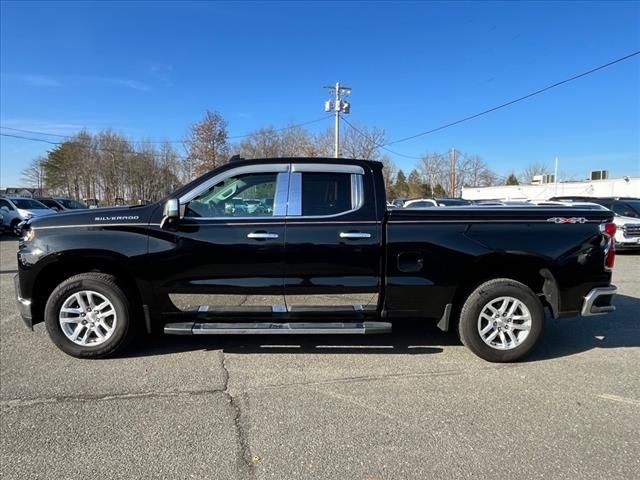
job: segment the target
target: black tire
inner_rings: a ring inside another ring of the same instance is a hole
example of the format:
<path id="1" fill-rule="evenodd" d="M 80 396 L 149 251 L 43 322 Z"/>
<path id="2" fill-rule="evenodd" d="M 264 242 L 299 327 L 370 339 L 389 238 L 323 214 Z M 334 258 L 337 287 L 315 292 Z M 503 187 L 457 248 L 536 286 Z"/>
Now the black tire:
<path id="1" fill-rule="evenodd" d="M 458 334 L 463 344 L 479 357 L 490 362 L 511 362 L 519 360 L 529 353 L 536 345 L 542 334 L 544 327 L 544 308 L 540 300 L 529 287 L 512 279 L 498 278 L 486 282 L 477 287 L 467 298 L 461 310 L 458 326 Z M 522 302 L 530 312 L 531 324 L 528 336 L 518 345 L 508 350 L 500 350 L 489 345 L 483 340 L 478 329 L 478 320 L 483 309 L 492 301 L 501 297 L 512 297 Z"/>
<path id="2" fill-rule="evenodd" d="M 56 346 L 69 355 L 80 358 L 105 358 L 113 355 L 124 347 L 130 339 L 133 331 L 130 314 L 131 310 L 129 301 L 123 291 L 118 285 L 114 276 L 100 273 L 88 272 L 71 277 L 59 284 L 52 292 L 45 306 L 45 323 L 49 336 Z M 59 313 L 65 300 L 71 295 L 82 290 L 89 290 L 94 291 L 106 297 L 113 306 L 117 316 L 117 321 L 112 334 L 104 343 L 94 346 L 76 344 L 63 333 L 59 320 Z"/>

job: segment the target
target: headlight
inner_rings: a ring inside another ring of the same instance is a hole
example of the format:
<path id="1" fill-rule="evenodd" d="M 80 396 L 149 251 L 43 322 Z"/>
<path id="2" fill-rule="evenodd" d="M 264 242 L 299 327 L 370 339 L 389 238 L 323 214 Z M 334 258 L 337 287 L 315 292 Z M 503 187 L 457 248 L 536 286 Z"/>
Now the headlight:
<path id="1" fill-rule="evenodd" d="M 31 228 L 27 228 L 27 229 L 22 239 L 24 241 L 32 241 L 34 240 L 36 235 L 35 230 L 36 229 Z"/>
<path id="2" fill-rule="evenodd" d="M 17 211 L 20 216 L 24 219 L 27 220 L 33 217 L 33 213 L 27 210 L 18 208 Z"/>

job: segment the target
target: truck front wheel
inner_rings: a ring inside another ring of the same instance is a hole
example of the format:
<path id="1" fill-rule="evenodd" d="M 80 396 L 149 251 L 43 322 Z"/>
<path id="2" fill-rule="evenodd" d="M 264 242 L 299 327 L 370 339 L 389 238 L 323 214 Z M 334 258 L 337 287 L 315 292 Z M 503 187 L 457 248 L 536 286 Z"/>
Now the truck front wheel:
<path id="1" fill-rule="evenodd" d="M 463 344 L 480 357 L 491 362 L 512 362 L 520 359 L 532 350 L 541 336 L 544 325 L 544 309 L 542 303 L 528 286 L 511 279 L 500 278 L 488 281 L 480 285 L 469 295 L 462 308 L 458 325 L 458 333 Z"/>
<path id="2" fill-rule="evenodd" d="M 129 339 L 132 329 L 130 323 L 130 308 L 128 299 L 112 275 L 91 272 L 73 276 L 59 284 L 52 292 L 45 306 L 45 322 L 48 333 L 53 342 L 63 351 L 72 356 L 82 358 L 102 358 L 112 355 L 123 347 Z"/>

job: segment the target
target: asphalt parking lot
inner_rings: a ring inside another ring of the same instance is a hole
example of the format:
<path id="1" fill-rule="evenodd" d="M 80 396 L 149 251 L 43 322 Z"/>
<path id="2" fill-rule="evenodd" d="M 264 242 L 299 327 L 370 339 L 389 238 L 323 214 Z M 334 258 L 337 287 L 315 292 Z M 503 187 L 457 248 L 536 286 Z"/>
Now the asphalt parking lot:
<path id="1" fill-rule="evenodd" d="M 5 237 L 0 242 L 0 446 L 0 475 L 3 479 L 170 478 L 381 479 L 483 478 L 624 479 L 639 478 L 640 459 L 640 255 L 618 255 L 614 278 L 620 292 L 615 315 L 548 321 L 542 346 L 525 362 L 508 365 L 489 364 L 473 356 L 452 337 L 431 326 L 407 326 L 388 335 L 361 337 L 238 337 L 226 339 L 177 337 L 145 338 L 129 348 L 121 358 L 97 361 L 77 360 L 55 349 L 41 324 L 32 333 L 21 323 L 13 297 L 16 241 Z"/>

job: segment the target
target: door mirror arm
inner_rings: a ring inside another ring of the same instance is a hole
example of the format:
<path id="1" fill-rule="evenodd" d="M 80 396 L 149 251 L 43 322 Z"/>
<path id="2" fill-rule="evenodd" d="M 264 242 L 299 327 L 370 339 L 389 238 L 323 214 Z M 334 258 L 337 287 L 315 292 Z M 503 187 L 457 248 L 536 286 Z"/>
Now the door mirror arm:
<path id="1" fill-rule="evenodd" d="M 163 217 L 160 226 L 161 229 L 170 228 L 175 228 L 179 222 L 180 218 L 180 207 L 178 199 L 170 199 L 165 202 L 163 213 Z"/>

